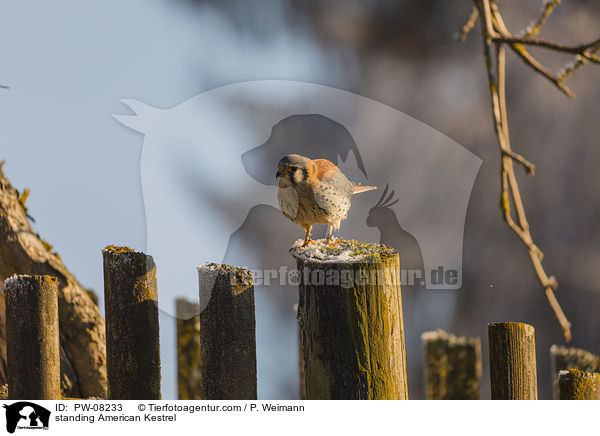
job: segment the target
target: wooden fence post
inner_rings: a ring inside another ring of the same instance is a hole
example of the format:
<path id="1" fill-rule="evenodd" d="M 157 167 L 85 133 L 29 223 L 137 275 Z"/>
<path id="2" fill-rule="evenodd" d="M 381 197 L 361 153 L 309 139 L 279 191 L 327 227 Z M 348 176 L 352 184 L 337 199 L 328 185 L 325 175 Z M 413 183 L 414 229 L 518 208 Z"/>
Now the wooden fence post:
<path id="1" fill-rule="evenodd" d="M 158 301 L 156 270 L 152 257 L 140 252 L 136 252 L 126 247 L 109 246 L 103 249 L 106 332 L 107 358 L 108 398 L 114 400 L 143 400 L 160 399 L 160 367 Z"/>
<path id="2" fill-rule="evenodd" d="M 600 356 L 591 353 L 591 352 L 581 349 L 561 346 L 559 345 L 552 345 L 550 350 L 552 373 L 552 378 L 554 398 L 559 399 L 559 392 L 558 388 L 559 372 L 562 370 L 567 370 L 572 368 L 587 372 L 600 372 Z"/>
<path id="3" fill-rule="evenodd" d="M 203 400 L 227 400 L 231 399 L 246 400 L 257 399 L 257 380 L 255 324 L 254 283 L 251 271 L 240 268 L 212 263 L 198 267 L 200 299 L 200 328 L 201 396 Z"/>
<path id="4" fill-rule="evenodd" d="M 319 241 L 304 248 L 293 246 L 289 253 L 297 260 L 299 275 L 299 303 L 298 316 L 301 338 L 304 384 L 302 391 L 307 399 L 407 399 L 406 363 L 398 252 L 382 245 L 340 240 L 331 246 Z"/>
<path id="5" fill-rule="evenodd" d="M 200 325 L 199 312 L 199 304 L 190 302 L 186 299 L 176 299 L 177 329 L 177 352 L 178 374 L 178 399 L 183 400 L 197 400 L 202 399 L 201 394 Z"/>
<path id="6" fill-rule="evenodd" d="M 571 369 L 567 370 L 561 370 L 559 373 L 559 399 L 564 400 L 600 400 L 600 374 L 593 372 L 586 372 L 575 369 Z"/>
<path id="7" fill-rule="evenodd" d="M 300 332 L 298 332 L 298 345 L 299 357 L 298 361 L 299 367 L 300 394 L 300 399 L 305 401 L 306 397 L 305 386 L 304 367 L 304 363 L 302 347 L 302 338 Z"/>
<path id="8" fill-rule="evenodd" d="M 491 393 L 492 399 L 504 400 L 537 399 L 537 379 L 535 345 L 535 330 L 533 326 L 524 323 L 506 322 L 488 324 Z"/>
<path id="9" fill-rule="evenodd" d="M 34 276 L 21 275 L 11 277 L 5 281 L 6 299 L 8 393 L 10 399 L 55 400 L 61 399 L 60 384 L 60 362 L 58 308 L 58 283 L 55 277 L 38 275 Z"/>
<path id="10" fill-rule="evenodd" d="M 462 399 L 479 400 L 481 396 L 480 388 L 481 370 L 481 342 L 479 337 L 459 337 L 441 330 L 426 332 L 421 335 L 423 343 L 425 355 L 426 396 L 428 400 L 457 400 Z"/>

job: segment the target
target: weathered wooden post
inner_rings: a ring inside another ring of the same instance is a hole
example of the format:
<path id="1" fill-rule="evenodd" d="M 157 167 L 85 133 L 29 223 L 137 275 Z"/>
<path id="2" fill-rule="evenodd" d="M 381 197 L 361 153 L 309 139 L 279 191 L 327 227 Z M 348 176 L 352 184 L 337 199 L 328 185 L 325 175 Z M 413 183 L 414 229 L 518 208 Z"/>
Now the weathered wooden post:
<path id="1" fill-rule="evenodd" d="M 198 267 L 200 295 L 200 323 L 201 399 L 206 400 L 227 400 L 231 399 L 246 400 L 257 399 L 256 339 L 255 334 L 254 280 L 251 271 L 240 268 L 212 263 Z"/>
<path id="2" fill-rule="evenodd" d="M 178 398 L 181 400 L 195 400 L 202 399 L 201 394 L 201 371 L 200 348 L 200 333 L 199 304 L 190 302 L 186 299 L 176 299 L 177 329 L 177 351 L 178 373 Z"/>
<path id="3" fill-rule="evenodd" d="M 481 370 L 481 342 L 479 337 L 459 337 L 441 330 L 426 332 L 421 335 L 425 354 L 425 361 L 426 395 L 428 400 L 456 400 L 463 399 L 478 400 L 481 396 L 480 388 Z"/>
<path id="4" fill-rule="evenodd" d="M 559 399 L 564 400 L 600 400 L 600 374 L 593 372 L 586 372 L 575 369 L 571 369 L 567 370 L 561 370 L 559 373 Z"/>
<path id="5" fill-rule="evenodd" d="M 299 275 L 299 305 L 298 316 L 301 338 L 304 383 L 303 392 L 307 399 L 408 399 L 406 363 L 401 293 L 399 259 L 396 251 L 382 245 L 340 240 L 331 246 L 319 241 L 306 247 L 293 246 L 289 253 L 297 260 Z"/>
<path id="6" fill-rule="evenodd" d="M 581 349 L 556 345 L 552 345 L 550 349 L 552 373 L 553 391 L 555 400 L 559 398 L 558 382 L 559 378 L 559 371 L 566 370 L 573 368 L 586 372 L 600 372 L 600 356 L 591 353 L 591 352 Z"/>
<path id="7" fill-rule="evenodd" d="M 306 397 L 305 387 L 304 368 L 304 363 L 302 347 L 302 338 L 299 331 L 298 340 L 298 345 L 299 357 L 298 361 L 299 367 L 300 394 L 300 399 L 305 401 Z"/>
<path id="8" fill-rule="evenodd" d="M 58 309 L 58 283 L 55 277 L 38 275 L 34 276 L 21 275 L 11 277 L 4 282 L 6 293 L 6 308 L 8 393 L 10 399 L 57 400 L 61 399 L 60 384 L 60 359 Z"/>
<path id="9" fill-rule="evenodd" d="M 107 359 L 108 398 L 115 400 L 143 400 L 160 399 L 160 367 L 158 301 L 156 267 L 151 256 L 130 249 L 111 245 L 103 249 L 106 332 Z"/>
<path id="10" fill-rule="evenodd" d="M 491 393 L 492 399 L 505 400 L 537 400 L 537 377 L 535 347 L 535 330 L 533 326 L 524 323 L 508 322 L 488 323 L 490 371 L 491 387 Z"/>

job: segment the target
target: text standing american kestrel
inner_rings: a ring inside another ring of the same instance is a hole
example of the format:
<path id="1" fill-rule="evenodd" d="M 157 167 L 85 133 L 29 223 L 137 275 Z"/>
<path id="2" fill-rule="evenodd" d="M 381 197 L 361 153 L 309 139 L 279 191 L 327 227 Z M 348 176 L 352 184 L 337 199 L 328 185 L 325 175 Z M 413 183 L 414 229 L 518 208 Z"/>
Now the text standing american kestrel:
<path id="1" fill-rule="evenodd" d="M 279 183 L 278 198 L 280 208 L 285 216 L 305 229 L 306 237 L 303 246 L 309 244 L 311 228 L 315 224 L 328 224 L 327 240 L 329 244 L 332 240 L 332 231 L 339 229 L 341 221 L 345 219 L 351 204 L 351 196 L 357 193 L 369 191 L 377 188 L 370 186 L 360 186 L 348 180 L 335 164 L 325 159 L 316 159 L 312 160 L 303 156 L 292 154 L 283 157 L 279 162 L 276 177 L 280 179 Z"/>

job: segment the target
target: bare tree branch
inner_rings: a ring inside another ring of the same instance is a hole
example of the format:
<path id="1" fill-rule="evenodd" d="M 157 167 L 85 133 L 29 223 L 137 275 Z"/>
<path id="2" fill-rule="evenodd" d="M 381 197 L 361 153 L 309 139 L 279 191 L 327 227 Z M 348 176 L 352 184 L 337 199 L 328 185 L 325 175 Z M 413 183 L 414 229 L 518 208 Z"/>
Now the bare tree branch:
<path id="1" fill-rule="evenodd" d="M 575 73 L 575 72 L 588 63 L 588 59 L 582 56 L 578 55 L 575 61 L 571 63 L 566 65 L 557 75 L 557 79 L 561 82 L 565 81 L 567 79 Z M 599 50 L 598 48 L 590 52 L 593 53 Z"/>
<path id="2" fill-rule="evenodd" d="M 551 73 L 527 51 L 526 47 L 521 43 L 514 42 L 509 44 L 512 50 L 529 66 L 551 82 L 568 97 L 574 97 L 574 94 L 567 86 Z M 493 17 L 493 21 L 501 36 L 508 38 L 512 37 L 502 18 L 502 17 L 496 4 L 492 2 L 491 9 L 491 13 Z"/>
<path id="3" fill-rule="evenodd" d="M 556 7 L 560 4 L 562 0 L 548 0 L 545 4 L 540 15 L 537 19 L 531 26 L 526 29 L 525 36 L 528 37 L 532 37 L 537 36 L 540 32 L 547 19 Z"/>
<path id="4" fill-rule="evenodd" d="M 493 38 L 493 42 L 503 42 L 511 44 L 519 44 L 530 45 L 552 50 L 566 53 L 577 54 L 584 56 L 589 55 L 589 49 L 595 49 L 600 44 L 600 40 L 596 40 L 590 43 L 575 46 L 571 46 L 544 39 L 523 37 L 508 35 L 502 35 Z"/>
<path id="5" fill-rule="evenodd" d="M 500 205 L 502 215 L 508 226 L 521 240 L 528 250 L 533 268 L 543 289 L 548 302 L 562 329 L 565 341 L 571 341 L 570 324 L 554 294 L 558 284 L 554 276 L 548 276 L 542 264 L 543 254 L 534 242 L 531 233 L 514 168 L 513 161 L 524 167 L 528 174 L 533 175 L 536 167 L 521 155 L 511 149 L 506 103 L 506 52 L 505 45 L 509 46 L 525 63 L 551 82 L 566 95 L 573 96 L 572 91 L 562 82 L 587 62 L 596 62 L 597 58 L 594 53 L 600 47 L 600 40 L 577 46 L 569 46 L 533 37 L 539 33 L 547 18 L 561 1 L 557 0 L 548 1 L 538 19 L 519 37 L 512 35 L 505 25 L 495 0 L 475 0 L 476 14 L 472 12 L 469 20 L 459 34 L 465 35 L 473 28 L 473 23 L 479 15 L 483 41 L 485 62 L 489 86 L 495 131 L 501 154 L 500 176 L 501 180 Z M 546 48 L 558 52 L 572 53 L 578 55 L 577 62 L 567 67 L 556 76 L 551 73 L 527 51 L 526 45 L 532 45 Z M 511 203 L 514 207 L 515 219 L 513 215 Z"/>

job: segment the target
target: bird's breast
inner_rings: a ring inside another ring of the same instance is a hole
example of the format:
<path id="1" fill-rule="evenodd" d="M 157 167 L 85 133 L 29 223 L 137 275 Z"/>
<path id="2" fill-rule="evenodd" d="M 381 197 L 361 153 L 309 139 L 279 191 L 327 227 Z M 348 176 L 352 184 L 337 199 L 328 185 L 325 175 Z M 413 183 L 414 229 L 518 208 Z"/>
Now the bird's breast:
<path id="1" fill-rule="evenodd" d="M 290 186 L 285 188 L 280 187 L 278 191 L 278 200 L 280 209 L 286 217 L 293 221 L 294 221 L 297 215 L 298 211 L 298 195 L 296 189 Z"/>

